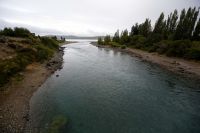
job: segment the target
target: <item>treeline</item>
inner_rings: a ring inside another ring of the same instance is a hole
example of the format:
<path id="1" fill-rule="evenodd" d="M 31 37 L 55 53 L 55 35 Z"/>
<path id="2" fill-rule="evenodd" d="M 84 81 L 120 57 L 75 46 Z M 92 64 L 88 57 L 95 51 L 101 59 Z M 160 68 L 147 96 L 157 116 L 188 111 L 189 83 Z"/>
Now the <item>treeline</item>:
<path id="1" fill-rule="evenodd" d="M 150 19 L 146 19 L 144 23 L 138 24 L 133 25 L 130 32 L 126 29 L 120 33 L 118 29 L 112 38 L 110 35 L 105 36 L 105 38 L 98 38 L 98 44 L 103 45 L 110 45 L 116 47 L 120 47 L 124 48 L 127 46 L 149 51 L 150 52 L 158 52 L 161 54 L 165 54 L 169 56 L 184 57 L 184 58 L 195 59 L 200 60 L 200 27 L 199 8 L 197 9 L 196 7 L 192 8 L 190 7 L 187 11 L 184 9 L 181 11 L 180 16 L 177 10 L 174 10 L 166 19 L 164 13 L 161 13 L 159 17 L 153 27 L 152 27 Z"/>
<path id="2" fill-rule="evenodd" d="M 10 49 L 10 50 L 14 51 L 12 56 L 8 53 L 9 58 L 4 59 L 0 58 L 0 86 L 1 86 L 8 82 L 10 78 L 11 77 L 24 69 L 29 64 L 33 62 L 42 62 L 52 57 L 55 51 L 58 50 L 60 41 L 55 37 L 45 37 L 37 36 L 33 33 L 31 33 L 28 29 L 15 27 L 17 28 L 11 29 L 13 28 L 4 28 L 4 29 L 0 31 L 0 44 L 2 48 Z"/>

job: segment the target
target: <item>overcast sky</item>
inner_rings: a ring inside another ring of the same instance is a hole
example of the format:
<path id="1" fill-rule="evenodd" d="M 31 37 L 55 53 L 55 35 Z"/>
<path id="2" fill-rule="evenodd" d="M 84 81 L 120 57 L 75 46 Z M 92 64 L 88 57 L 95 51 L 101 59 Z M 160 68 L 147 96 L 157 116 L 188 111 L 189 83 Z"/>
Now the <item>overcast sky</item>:
<path id="1" fill-rule="evenodd" d="M 0 28 L 7 27 L 14 27 L 16 26 L 25 27 L 36 33 L 41 35 L 52 34 L 78 35 L 85 36 L 92 36 L 110 34 L 114 33 L 118 29 L 122 30 L 126 28 L 130 29 L 133 24 L 137 22 L 142 23 L 146 18 L 150 18 L 152 21 L 152 25 L 156 20 L 162 11 L 166 16 L 175 9 L 179 10 L 193 6 L 200 7 L 200 0 L 0 0 Z"/>

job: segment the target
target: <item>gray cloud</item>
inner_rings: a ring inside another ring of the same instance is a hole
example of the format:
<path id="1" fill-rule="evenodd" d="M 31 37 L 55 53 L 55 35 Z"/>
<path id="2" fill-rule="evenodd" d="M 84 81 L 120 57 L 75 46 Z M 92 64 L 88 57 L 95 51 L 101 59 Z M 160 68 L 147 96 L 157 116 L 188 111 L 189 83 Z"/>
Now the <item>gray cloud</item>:
<path id="1" fill-rule="evenodd" d="M 121 30 L 126 28 L 130 28 L 134 23 L 139 22 L 143 22 L 147 18 L 152 19 L 153 24 L 161 12 L 163 12 L 167 15 L 168 14 L 175 9 L 181 10 L 183 8 L 187 8 L 190 6 L 200 6 L 199 0 L 139 0 L 41 0 L 0 0 L 0 12 L 1 28 L 8 26 L 14 27 L 16 26 L 27 27 L 32 31 L 38 34 L 62 34 L 85 35 L 89 36 L 92 35 L 104 35 L 107 33 L 113 33 L 117 29 Z"/>

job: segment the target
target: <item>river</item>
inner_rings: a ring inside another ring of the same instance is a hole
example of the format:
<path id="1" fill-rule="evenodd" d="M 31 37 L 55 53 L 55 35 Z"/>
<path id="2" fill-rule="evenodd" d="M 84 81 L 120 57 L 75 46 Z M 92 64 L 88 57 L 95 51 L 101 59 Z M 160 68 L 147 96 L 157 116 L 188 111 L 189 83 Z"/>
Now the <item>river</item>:
<path id="1" fill-rule="evenodd" d="M 81 41 L 76 43 L 65 45 L 65 48 L 63 68 L 51 76 L 39 89 L 33 96 L 30 103 L 31 126 L 34 132 L 48 132 L 52 122 L 57 116 L 67 118 L 68 124 L 63 126 L 59 132 L 62 133 L 200 133 L 200 94 L 199 87 L 191 79 L 187 79 L 160 68 L 158 66 L 141 60 L 136 57 L 121 52 L 106 48 L 99 48 L 86 41 Z"/>

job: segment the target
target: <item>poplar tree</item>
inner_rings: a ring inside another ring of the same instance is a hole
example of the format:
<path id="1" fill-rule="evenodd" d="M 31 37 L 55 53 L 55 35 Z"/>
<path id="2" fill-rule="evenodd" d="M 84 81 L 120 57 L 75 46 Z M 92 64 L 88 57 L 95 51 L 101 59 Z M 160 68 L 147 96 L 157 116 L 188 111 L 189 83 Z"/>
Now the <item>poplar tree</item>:
<path id="1" fill-rule="evenodd" d="M 187 11 L 186 13 L 184 8 L 184 10 L 182 10 L 182 11 L 179 22 L 179 24 L 178 24 L 175 36 L 175 40 L 187 39 L 191 39 L 192 37 L 192 33 L 194 30 L 197 19 L 198 18 L 199 10 L 196 10 L 196 8 L 194 8 L 192 10 L 191 6 Z"/>
<path id="2" fill-rule="evenodd" d="M 114 34 L 113 41 L 114 42 L 115 42 L 119 43 L 120 41 L 119 30 L 116 30 L 118 31 Z"/>
<path id="3" fill-rule="evenodd" d="M 165 27 L 164 20 L 164 13 L 161 13 L 161 14 L 155 24 L 155 26 L 153 32 L 154 33 L 158 34 L 162 34 L 163 33 L 164 25 Z"/>
<path id="4" fill-rule="evenodd" d="M 197 23 L 196 27 L 193 33 L 193 40 L 200 41 L 200 17 Z"/>
<path id="5" fill-rule="evenodd" d="M 111 38 L 110 35 L 106 35 L 104 38 L 104 44 L 107 45 L 111 42 Z"/>
<path id="6" fill-rule="evenodd" d="M 102 38 L 100 36 L 98 39 L 98 44 L 101 45 L 103 44 Z"/>
<path id="7" fill-rule="evenodd" d="M 178 40 L 182 39 L 183 34 L 184 30 L 183 31 L 183 26 L 184 22 L 183 24 L 184 21 L 186 12 L 184 8 L 181 12 L 180 18 L 175 32 L 174 39 L 174 40 Z"/>
<path id="8" fill-rule="evenodd" d="M 123 31 L 122 31 L 120 40 L 121 44 L 124 44 L 129 43 L 129 39 L 128 30 L 127 29 Z"/>
<path id="9" fill-rule="evenodd" d="M 196 8 L 194 8 L 192 14 L 190 22 L 191 20 L 190 24 L 191 22 L 191 24 L 188 31 L 188 34 L 191 40 L 192 37 L 192 34 L 195 29 L 195 25 L 199 14 L 199 8 L 197 11 Z"/>
<path id="10" fill-rule="evenodd" d="M 170 34 L 174 33 L 177 25 L 178 15 L 178 11 L 176 10 L 175 9 L 169 23 L 169 30 Z"/>
<path id="11" fill-rule="evenodd" d="M 135 35 L 138 35 L 139 33 L 139 26 L 137 22 L 136 24 L 132 26 L 130 34 L 131 37 Z"/>
<path id="12" fill-rule="evenodd" d="M 167 39 L 172 38 L 173 35 L 175 31 L 177 24 L 178 15 L 178 11 L 176 10 L 175 9 L 173 13 L 170 13 L 170 15 L 168 15 L 168 19 L 166 21 L 165 19 L 164 26 L 165 24 L 164 28 L 164 32 L 163 35 L 164 33 L 164 38 Z"/>
<path id="13" fill-rule="evenodd" d="M 140 24 L 138 30 L 139 28 L 139 34 L 145 36 L 143 37 L 148 37 L 151 32 L 151 20 L 147 19 L 146 19 L 144 23 Z"/>

